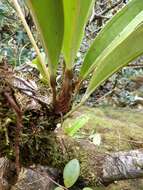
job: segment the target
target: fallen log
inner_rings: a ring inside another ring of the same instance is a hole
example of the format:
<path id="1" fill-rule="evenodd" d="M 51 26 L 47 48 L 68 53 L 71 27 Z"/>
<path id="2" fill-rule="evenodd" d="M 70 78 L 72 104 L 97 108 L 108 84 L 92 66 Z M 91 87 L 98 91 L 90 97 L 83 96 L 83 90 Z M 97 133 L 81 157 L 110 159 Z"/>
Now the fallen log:
<path id="1" fill-rule="evenodd" d="M 98 155 L 98 159 L 95 155 L 95 159 L 91 158 L 90 164 L 87 169 L 88 174 L 94 178 L 91 180 L 95 180 L 94 185 L 94 187 L 99 186 L 99 184 L 105 185 L 106 186 L 119 180 L 142 178 L 143 178 L 143 149 L 139 150 L 136 150 L 125 152 L 111 153 L 113 154 L 102 156 Z M 24 186 L 26 190 L 31 189 L 38 190 L 39 188 L 43 190 L 50 189 L 52 190 L 53 184 L 48 177 L 43 177 L 39 171 L 41 171 L 37 169 L 37 174 L 36 172 L 29 169 L 23 169 L 19 176 L 25 175 L 23 180 L 22 181 L 22 177 L 18 177 L 21 178 L 16 184 L 15 178 L 16 180 L 16 175 L 9 175 L 14 171 L 12 166 L 11 168 L 10 166 L 10 162 L 5 158 L 1 158 L 0 161 L 0 166 L 1 164 L 0 171 L 1 176 L 0 181 L 0 188 L 1 190 L 5 190 L 10 189 L 14 182 L 15 180 L 16 185 L 11 189 L 23 189 Z M 95 171 L 93 173 L 93 167 L 92 170 L 92 174 L 89 172 L 91 172 L 91 160 L 94 164 L 92 166 L 93 166 Z M 26 174 L 24 174 L 24 170 L 26 170 Z M 42 167 L 45 168 L 47 167 Z M 94 184 L 89 184 L 92 185 Z M 47 175 L 48 176 L 48 172 Z"/>
<path id="2" fill-rule="evenodd" d="M 139 149 L 141 150 L 135 150 L 127 152 L 123 152 L 113 153 L 109 155 L 105 156 L 105 157 L 102 168 L 102 174 L 101 179 L 103 184 L 109 184 L 114 182 L 115 181 L 130 179 L 143 178 L 143 149 Z"/>

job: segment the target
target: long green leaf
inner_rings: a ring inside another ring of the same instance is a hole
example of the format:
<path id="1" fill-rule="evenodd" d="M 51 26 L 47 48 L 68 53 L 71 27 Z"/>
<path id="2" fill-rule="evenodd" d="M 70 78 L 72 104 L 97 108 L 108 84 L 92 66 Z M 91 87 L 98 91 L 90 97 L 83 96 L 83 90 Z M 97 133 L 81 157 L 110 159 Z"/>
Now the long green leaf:
<path id="1" fill-rule="evenodd" d="M 79 116 L 81 117 L 75 118 L 70 122 L 70 121 L 66 123 L 63 125 L 64 131 L 64 132 L 70 136 L 74 136 L 78 131 L 80 129 L 85 126 L 85 125 L 88 121 L 89 120 L 89 116 L 87 114 L 86 116 L 84 115 Z"/>
<path id="2" fill-rule="evenodd" d="M 84 102 L 96 88 L 114 73 L 122 67 L 124 66 L 142 54 L 143 54 L 143 11 L 141 11 L 127 26 L 122 32 L 120 32 L 113 42 L 107 47 L 96 61 L 97 67 L 94 72 L 87 90 L 82 100 L 82 102 Z"/>
<path id="3" fill-rule="evenodd" d="M 51 74 L 56 74 L 56 72 L 58 61 L 62 46 L 64 29 L 64 21 L 63 8 L 63 4 L 62 0 L 26 0 L 27 3 L 29 7 L 38 30 L 44 47 L 47 55 L 48 56 L 48 60 L 49 68 L 51 72 Z"/>
<path id="4" fill-rule="evenodd" d="M 114 39 L 132 20 L 142 9 L 143 11 L 143 1 L 141 0 L 131 0 L 124 8 L 111 19 L 112 20 L 108 22 L 98 35 L 97 37 L 94 41 L 92 45 L 88 51 L 86 55 L 85 59 L 80 71 L 80 78 L 81 80 L 87 77 L 88 74 L 96 67 L 98 62 L 96 62 L 96 61 L 98 57 L 104 50 Z"/>
<path id="5" fill-rule="evenodd" d="M 43 57 L 41 55 L 40 51 L 38 47 L 31 31 L 27 23 L 24 15 L 21 8 L 19 3 L 18 0 L 12 0 L 14 7 L 14 8 L 17 12 L 19 16 L 19 17 L 21 20 L 25 30 L 26 30 L 28 36 L 32 45 L 33 45 L 35 51 L 38 57 L 39 62 L 41 69 L 42 69 L 45 76 L 45 78 L 47 82 L 49 85 L 50 87 L 50 80 L 49 71 L 45 64 Z"/>
<path id="6" fill-rule="evenodd" d="M 64 19 L 65 17 L 64 26 L 64 37 L 63 48 L 63 52 L 65 59 L 67 68 L 70 69 L 72 68 L 77 52 L 78 51 L 83 37 L 84 31 L 89 14 L 95 0 L 63 0 L 64 4 Z"/>

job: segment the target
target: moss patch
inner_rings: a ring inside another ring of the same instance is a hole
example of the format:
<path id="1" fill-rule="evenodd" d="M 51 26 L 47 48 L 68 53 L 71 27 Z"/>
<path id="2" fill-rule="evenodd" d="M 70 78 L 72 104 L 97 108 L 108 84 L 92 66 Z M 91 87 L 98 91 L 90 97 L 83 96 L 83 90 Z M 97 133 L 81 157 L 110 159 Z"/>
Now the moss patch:
<path id="1" fill-rule="evenodd" d="M 90 141 L 90 135 L 95 134 L 97 133 L 101 135 L 101 145 L 97 147 L 103 152 L 108 151 L 118 151 L 134 149 L 139 148 L 143 148 L 143 113 L 139 112 L 136 112 L 132 110 L 116 109 L 110 107 L 100 108 L 91 108 L 83 107 L 77 111 L 69 118 L 64 122 L 63 126 L 64 128 L 68 128 L 69 124 L 74 122 L 75 118 L 77 119 L 80 115 L 87 117 L 88 115 L 89 119 L 87 123 L 79 130 L 77 134 L 78 138 L 86 138 Z"/>
<path id="2" fill-rule="evenodd" d="M 82 107 L 63 123 L 63 127 L 66 128 L 76 119 L 80 116 L 84 116 L 89 117 L 89 120 L 78 131 L 74 138 L 80 139 L 87 139 L 88 141 L 92 141 L 90 138 L 91 135 L 99 133 L 101 137 L 101 143 L 99 146 L 95 146 L 97 150 L 102 153 L 109 152 L 122 151 L 140 148 L 143 148 L 143 112 L 141 112 L 129 109 L 120 109 L 109 107 L 102 107 L 96 108 Z M 128 181 L 123 181 L 113 184 L 108 187 L 104 188 L 101 187 L 98 189 L 103 190 L 142 190 L 143 188 L 143 180 L 126 180 Z M 97 190 L 97 188 L 94 189 Z"/>

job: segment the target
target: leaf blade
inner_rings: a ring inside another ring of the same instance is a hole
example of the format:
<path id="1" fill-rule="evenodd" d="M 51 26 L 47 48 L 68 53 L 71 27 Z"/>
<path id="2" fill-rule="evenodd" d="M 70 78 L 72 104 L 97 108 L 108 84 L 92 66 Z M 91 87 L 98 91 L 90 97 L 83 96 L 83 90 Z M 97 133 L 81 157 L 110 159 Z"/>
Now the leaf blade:
<path id="1" fill-rule="evenodd" d="M 64 25 L 63 5 L 62 0 L 28 0 L 26 1 L 29 7 L 36 25 L 38 30 L 40 34 L 41 40 L 45 49 L 48 59 L 49 68 L 51 72 L 52 73 L 56 74 L 56 72 L 59 56 L 61 52 L 62 44 L 63 40 L 63 36 L 64 30 L 63 31 Z"/>
<path id="2" fill-rule="evenodd" d="M 83 128 L 88 121 L 89 120 L 89 116 L 87 115 L 82 115 L 77 118 L 75 118 L 71 121 L 67 121 L 69 122 L 65 123 L 65 125 L 63 125 L 64 131 L 67 135 L 72 136 L 73 136 L 82 128 Z"/>
<path id="3" fill-rule="evenodd" d="M 66 165 L 64 169 L 63 175 L 64 179 L 64 183 L 67 188 L 68 188 L 74 185 L 74 184 L 77 180 L 80 174 L 80 165 L 78 160 L 76 159 L 72 159 L 74 160 L 69 161 Z"/>
<path id="4" fill-rule="evenodd" d="M 83 101 L 85 101 L 95 89 L 115 72 L 142 54 L 143 54 L 143 45 L 142 47 L 143 41 L 143 11 L 137 15 L 133 20 L 113 41 L 103 52 L 97 60 L 96 60 L 98 65 L 94 72 L 87 90 L 82 100 Z"/>
<path id="5" fill-rule="evenodd" d="M 97 62 L 95 62 L 98 57 L 108 46 L 115 38 L 131 21 L 142 9 L 143 11 L 143 3 L 139 0 L 132 0 L 108 22 L 98 35 L 91 46 L 86 55 L 82 66 L 80 72 L 80 76 L 79 76 L 81 80 L 86 78 L 91 71 L 97 66 Z"/>
<path id="6" fill-rule="evenodd" d="M 61 187 L 57 187 L 53 190 L 65 190 Z"/>
<path id="7" fill-rule="evenodd" d="M 75 57 L 79 48 L 84 34 L 84 30 L 89 14 L 95 0 L 73 0 L 71 1 L 63 0 L 64 4 L 64 15 L 65 20 L 64 33 L 63 52 L 65 58 L 66 64 L 68 69 L 71 69 L 73 65 Z"/>

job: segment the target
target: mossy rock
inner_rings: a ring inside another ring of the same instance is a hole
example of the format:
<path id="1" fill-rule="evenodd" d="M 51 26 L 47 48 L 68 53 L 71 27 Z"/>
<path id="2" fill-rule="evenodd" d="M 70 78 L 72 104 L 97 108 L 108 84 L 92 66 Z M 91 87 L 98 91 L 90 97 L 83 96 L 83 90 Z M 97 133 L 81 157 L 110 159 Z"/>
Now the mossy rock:
<path id="1" fill-rule="evenodd" d="M 132 110 L 122 109 L 116 109 L 108 107 L 103 108 L 94 108 L 82 107 L 77 111 L 69 118 L 64 122 L 63 126 L 66 132 L 69 126 L 72 127 L 74 122 L 82 117 L 83 119 L 84 117 L 88 118 L 75 135 L 75 137 L 77 136 L 80 138 L 85 138 L 90 139 L 90 135 L 94 134 L 98 134 L 97 133 L 101 135 L 101 143 L 99 147 L 98 148 L 102 151 L 114 151 L 112 152 L 118 151 L 122 151 L 139 148 L 143 148 L 143 112 L 136 111 Z"/>
<path id="2" fill-rule="evenodd" d="M 119 151 L 126 151 L 134 149 L 143 148 L 143 112 L 141 111 L 120 108 L 104 107 L 91 108 L 87 107 L 81 107 L 78 111 L 74 112 L 71 117 L 65 120 L 63 124 L 64 130 L 66 133 L 69 127 L 74 127 L 74 123 L 82 118 L 89 118 L 85 122 L 81 123 L 80 129 L 74 134 L 74 138 L 82 138 L 86 139 L 92 143 L 92 139 L 90 137 L 95 134 L 100 134 L 101 139 L 100 145 L 95 143 L 96 148 L 100 152 L 107 153 Z M 126 181 L 116 182 L 108 187 L 106 188 L 100 188 L 100 190 L 137 190 L 143 190 L 143 180 L 128 180 Z"/>

